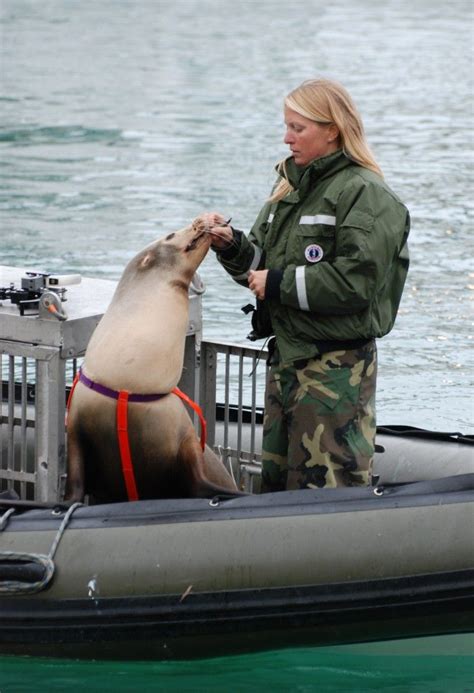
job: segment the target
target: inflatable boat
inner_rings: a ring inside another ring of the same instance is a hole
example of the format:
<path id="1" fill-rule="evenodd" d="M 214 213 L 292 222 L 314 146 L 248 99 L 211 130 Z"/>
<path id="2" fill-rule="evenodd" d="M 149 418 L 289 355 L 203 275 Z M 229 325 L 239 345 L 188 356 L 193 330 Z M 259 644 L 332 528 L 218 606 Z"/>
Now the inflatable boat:
<path id="1" fill-rule="evenodd" d="M 47 506 L 5 497 L 0 500 L 0 653 L 100 659 L 156 659 L 204 657 L 298 645 L 335 645 L 468 632 L 474 631 L 474 469 L 472 437 L 393 427 L 378 430 L 374 486 L 368 488 L 312 489 L 262 495 L 143 501 L 96 506 Z"/>

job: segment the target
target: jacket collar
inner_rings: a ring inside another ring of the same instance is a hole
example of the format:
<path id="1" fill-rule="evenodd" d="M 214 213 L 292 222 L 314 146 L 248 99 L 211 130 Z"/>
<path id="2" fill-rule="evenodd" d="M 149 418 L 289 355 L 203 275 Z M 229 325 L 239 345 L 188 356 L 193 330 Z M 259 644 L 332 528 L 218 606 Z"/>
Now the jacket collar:
<path id="1" fill-rule="evenodd" d="M 294 192 L 290 193 L 284 200 L 290 202 L 295 202 L 299 201 L 300 197 L 305 195 L 310 186 L 346 167 L 352 163 L 350 159 L 344 154 L 342 150 L 338 150 L 330 155 L 316 159 L 311 162 L 305 167 L 297 166 L 292 156 L 288 157 L 285 161 L 286 174 L 290 183 L 294 187 Z"/>

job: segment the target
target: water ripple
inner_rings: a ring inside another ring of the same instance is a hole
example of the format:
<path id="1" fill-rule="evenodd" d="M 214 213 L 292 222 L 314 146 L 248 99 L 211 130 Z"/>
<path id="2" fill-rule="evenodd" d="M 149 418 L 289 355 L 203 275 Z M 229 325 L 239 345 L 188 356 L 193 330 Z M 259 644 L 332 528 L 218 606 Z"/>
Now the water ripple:
<path id="1" fill-rule="evenodd" d="M 68 143 L 75 144 L 82 142 L 92 143 L 99 142 L 105 142 L 114 143 L 122 138 L 122 133 L 120 130 L 92 128 L 88 128 L 81 126 L 45 126 L 31 125 L 27 127 L 6 129 L 0 129 L 0 143 L 10 143 L 22 146 L 45 144 L 51 145 Z"/>

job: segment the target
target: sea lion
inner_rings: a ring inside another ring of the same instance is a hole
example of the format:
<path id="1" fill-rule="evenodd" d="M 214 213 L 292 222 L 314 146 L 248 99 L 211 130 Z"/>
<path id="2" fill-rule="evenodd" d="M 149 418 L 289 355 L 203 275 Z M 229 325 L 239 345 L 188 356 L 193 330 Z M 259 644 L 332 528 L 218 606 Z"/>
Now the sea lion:
<path id="1" fill-rule="evenodd" d="M 125 268 L 109 307 L 90 339 L 82 368 L 84 377 L 114 392 L 125 391 L 138 395 L 163 394 L 159 398 L 147 401 L 129 401 L 127 407 L 129 444 L 137 492 L 140 499 L 181 497 L 206 497 L 223 492 L 237 492 L 236 485 L 222 463 L 209 448 L 203 452 L 189 415 L 182 400 L 171 392 L 177 385 L 182 373 L 189 304 L 188 289 L 194 273 L 210 248 L 211 238 L 202 222 L 196 220 L 193 224 L 152 243 L 134 257 Z M 117 429 L 117 400 L 92 389 L 79 380 L 72 396 L 68 416 L 68 453 L 65 501 L 80 501 L 88 493 L 95 502 L 127 501 L 128 495 L 121 463 Z"/>

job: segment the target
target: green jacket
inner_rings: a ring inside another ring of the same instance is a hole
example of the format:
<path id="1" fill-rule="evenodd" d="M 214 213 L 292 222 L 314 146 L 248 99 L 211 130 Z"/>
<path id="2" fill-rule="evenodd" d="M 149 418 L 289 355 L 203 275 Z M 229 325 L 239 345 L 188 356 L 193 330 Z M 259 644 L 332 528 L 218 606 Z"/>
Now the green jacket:
<path id="1" fill-rule="evenodd" d="M 353 163 L 340 151 L 316 160 L 303 169 L 296 166 L 292 157 L 286 160 L 287 176 L 295 189 L 282 200 L 264 205 L 248 237 L 234 231 L 236 243 L 230 249 L 218 252 L 218 260 L 237 282 L 246 286 L 249 269 L 269 269 L 264 306 L 268 311 L 282 360 L 286 362 L 311 357 L 326 350 L 328 342 L 342 343 L 382 336 L 390 331 L 394 323 L 409 265 L 407 242 L 409 227 L 409 213 L 403 204 L 378 175 Z"/>

